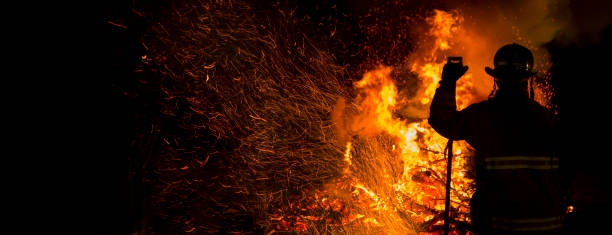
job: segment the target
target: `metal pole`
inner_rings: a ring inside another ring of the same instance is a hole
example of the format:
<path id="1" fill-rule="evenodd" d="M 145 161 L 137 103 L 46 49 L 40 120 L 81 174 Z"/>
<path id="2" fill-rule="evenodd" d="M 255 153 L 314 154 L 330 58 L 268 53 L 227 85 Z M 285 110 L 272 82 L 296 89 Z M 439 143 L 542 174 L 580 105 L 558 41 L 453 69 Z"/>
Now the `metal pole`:
<path id="1" fill-rule="evenodd" d="M 452 163 L 453 155 L 453 140 L 449 139 L 447 143 L 446 149 L 447 149 L 447 166 L 446 189 L 445 199 L 444 224 L 444 234 L 447 235 L 449 234 L 450 226 L 450 209 L 451 211 L 450 202 L 451 180 Z"/>

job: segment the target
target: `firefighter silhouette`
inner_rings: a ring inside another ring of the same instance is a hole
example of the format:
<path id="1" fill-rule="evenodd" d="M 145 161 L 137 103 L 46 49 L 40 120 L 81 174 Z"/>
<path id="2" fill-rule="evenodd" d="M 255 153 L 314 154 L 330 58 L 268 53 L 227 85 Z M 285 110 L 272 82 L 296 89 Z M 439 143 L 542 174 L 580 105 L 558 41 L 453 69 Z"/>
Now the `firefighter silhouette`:
<path id="1" fill-rule="evenodd" d="M 430 109 L 429 124 L 442 136 L 454 140 L 465 140 L 475 149 L 476 191 L 470 203 L 473 229 L 477 234 L 555 234 L 561 230 L 561 198 L 559 172 L 559 159 L 554 147 L 557 127 L 557 123 L 555 116 L 531 98 L 530 80 L 533 76 L 532 68 L 534 61 L 532 53 L 526 48 L 517 44 L 510 44 L 502 47 L 496 52 L 494 59 L 494 68 L 485 68 L 486 72 L 493 77 L 497 88 L 488 100 L 471 105 L 460 111 L 456 111 L 455 94 L 456 81 L 469 69 L 460 63 L 448 63 L 443 67 L 442 77 L 433 99 Z"/>

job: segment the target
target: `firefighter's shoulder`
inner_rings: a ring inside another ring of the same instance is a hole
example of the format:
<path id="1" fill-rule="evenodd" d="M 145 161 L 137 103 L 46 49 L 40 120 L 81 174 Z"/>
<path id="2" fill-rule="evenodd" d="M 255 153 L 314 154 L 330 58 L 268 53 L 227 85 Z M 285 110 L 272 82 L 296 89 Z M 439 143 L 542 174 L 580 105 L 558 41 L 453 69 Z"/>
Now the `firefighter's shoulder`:
<path id="1" fill-rule="evenodd" d="M 463 109 L 462 108 L 462 112 L 477 112 L 482 110 L 486 110 L 490 108 L 491 104 L 491 100 L 485 100 L 483 101 L 471 104 L 467 107 Z"/>

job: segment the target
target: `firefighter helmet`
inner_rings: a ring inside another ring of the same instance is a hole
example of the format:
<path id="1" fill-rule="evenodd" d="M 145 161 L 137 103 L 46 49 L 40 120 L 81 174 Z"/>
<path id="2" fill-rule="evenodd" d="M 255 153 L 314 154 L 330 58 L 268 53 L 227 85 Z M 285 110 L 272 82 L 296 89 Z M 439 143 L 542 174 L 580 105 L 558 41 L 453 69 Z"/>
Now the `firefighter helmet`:
<path id="1" fill-rule="evenodd" d="M 528 78 L 534 74 L 531 70 L 532 70 L 534 59 L 533 55 L 529 49 L 515 43 L 502 46 L 496 53 L 494 57 L 494 70 L 487 66 L 485 70 L 488 74 L 498 79 L 505 80 L 520 80 Z"/>

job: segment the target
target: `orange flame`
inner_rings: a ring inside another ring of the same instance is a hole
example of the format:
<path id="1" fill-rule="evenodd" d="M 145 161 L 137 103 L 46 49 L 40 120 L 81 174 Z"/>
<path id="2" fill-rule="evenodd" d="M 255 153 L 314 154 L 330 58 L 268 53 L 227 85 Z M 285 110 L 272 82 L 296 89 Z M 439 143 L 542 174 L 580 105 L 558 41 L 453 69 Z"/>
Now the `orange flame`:
<path id="1" fill-rule="evenodd" d="M 361 142 L 347 142 L 344 154 L 345 166 L 342 179 L 329 185 L 325 190 L 314 192 L 314 198 L 318 205 L 324 204 L 327 210 L 343 212 L 345 216 L 338 226 L 361 226 L 354 233 L 412 234 L 426 230 L 423 226 L 440 226 L 443 222 L 440 215 L 444 208 L 445 191 L 444 178 L 446 171 L 446 163 L 443 153 L 447 140 L 432 129 L 424 118 L 417 121 L 408 122 L 392 115 L 407 98 L 399 97 L 398 89 L 392 78 L 393 67 L 382 66 L 364 74 L 362 79 L 353 84 L 359 92 L 357 99 L 358 114 L 352 117 L 351 130 L 362 136 L 386 136 L 393 140 L 391 145 L 384 145 L 377 143 L 367 147 L 376 150 L 368 152 L 371 156 L 360 155 L 359 161 L 369 161 L 365 164 L 354 162 L 353 154 Z M 435 39 L 417 49 L 410 64 L 411 71 L 417 75 L 421 83 L 416 95 L 407 103 L 420 105 L 420 109 L 428 109 L 440 79 L 440 75 L 447 55 L 453 46 L 453 35 L 459 30 L 462 19 L 458 14 L 436 10 L 434 15 L 426 20 L 431 26 L 426 35 Z M 467 202 L 473 193 L 472 186 L 473 182 L 468 176 L 466 167 L 469 163 L 466 156 L 471 152 L 466 142 L 456 142 L 453 163 L 451 206 L 460 213 L 467 214 L 468 210 Z M 461 109 L 473 102 L 471 74 L 467 73 L 457 84 L 457 106 Z M 380 164 L 381 159 L 399 159 L 400 171 L 394 175 L 389 173 L 388 165 Z M 293 226 L 300 230 L 305 230 L 303 220 L 319 221 L 321 217 L 305 216 Z M 455 219 L 469 222 L 469 218 L 464 217 Z M 348 193 L 350 197 L 343 196 Z"/>
<path id="2" fill-rule="evenodd" d="M 395 213 L 400 212 L 411 215 L 410 219 L 416 222 L 426 222 L 436 218 L 431 209 L 441 212 L 444 208 L 444 185 L 433 181 L 424 176 L 436 175 L 440 176 L 445 175 L 444 147 L 447 140 L 435 132 L 425 120 L 408 123 L 393 116 L 393 111 L 397 108 L 398 90 L 391 77 L 392 67 L 381 67 L 365 74 L 361 80 L 355 83 L 355 87 L 361 92 L 358 102 L 361 116 L 355 119 L 357 124 L 353 127 L 366 124 L 370 129 L 367 133 L 383 133 L 395 137 L 395 142 L 391 150 L 399 155 L 403 163 L 403 174 L 395 181 L 382 182 L 394 189 L 393 195 L 380 195 L 367 187 L 381 188 L 380 185 L 371 185 L 357 184 L 353 185 L 371 198 L 376 203 L 375 210 L 384 210 L 388 213 Z M 434 44 L 427 48 L 421 48 L 421 53 L 412 64 L 412 72 L 417 74 L 422 83 L 415 100 L 428 108 L 437 87 L 445 60 L 447 50 L 452 47 L 452 37 L 459 28 L 462 18 L 455 14 L 442 11 L 435 11 L 435 15 L 426 20 L 432 26 L 428 34 L 436 39 Z M 470 152 L 465 142 L 458 142 L 456 146 L 452 187 L 455 189 L 451 197 L 452 201 L 464 201 L 470 197 L 473 192 L 470 187 L 473 182 L 469 179 L 465 168 L 468 164 L 464 153 Z M 471 74 L 467 74 L 458 82 L 457 93 L 457 104 L 460 109 L 464 108 L 474 100 L 471 94 Z M 468 208 L 454 204 L 455 209 L 461 212 L 467 212 Z M 426 208 L 411 207 L 412 204 L 422 205 Z M 442 224 L 441 218 L 437 218 L 436 224 Z M 383 226 L 388 226 L 379 222 Z M 388 199 L 394 198 L 399 200 Z"/>

